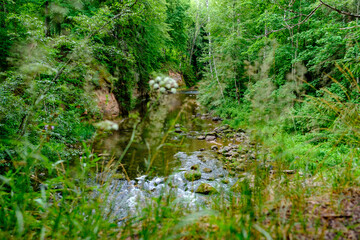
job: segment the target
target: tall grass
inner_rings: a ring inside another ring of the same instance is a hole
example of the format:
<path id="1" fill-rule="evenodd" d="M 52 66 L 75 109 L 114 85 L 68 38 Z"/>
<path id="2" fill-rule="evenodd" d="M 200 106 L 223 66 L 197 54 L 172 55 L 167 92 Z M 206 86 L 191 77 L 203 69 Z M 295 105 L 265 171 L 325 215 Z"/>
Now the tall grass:
<path id="1" fill-rule="evenodd" d="M 302 239 L 320 239 L 333 236 L 346 238 L 352 234 L 359 236 L 357 229 L 360 224 L 355 218 L 350 221 L 343 209 L 353 211 L 343 203 L 348 199 L 360 199 L 360 179 L 358 142 L 359 132 L 359 119 L 358 96 L 360 87 L 347 68 L 338 66 L 339 70 L 346 76 L 347 84 L 333 79 L 337 92 L 323 88 L 323 95 L 318 97 L 307 96 L 307 104 L 311 104 L 324 119 L 328 119 L 328 127 L 319 129 L 335 136 L 330 145 L 319 145 L 316 149 L 311 142 L 298 144 L 307 137 L 295 135 L 276 134 L 270 129 L 254 132 L 253 138 L 264 147 L 254 149 L 257 153 L 257 161 L 251 162 L 247 173 L 237 175 L 238 180 L 231 189 L 209 197 L 206 205 L 196 210 L 185 209 L 171 189 L 149 200 L 145 206 L 125 219 L 118 219 L 111 215 L 109 204 L 108 178 L 98 172 L 110 175 L 122 168 L 121 162 L 116 159 L 105 160 L 92 152 L 90 148 L 84 145 L 84 154 L 77 164 L 71 166 L 59 158 L 59 162 L 51 163 L 41 154 L 42 144 L 34 146 L 24 143 L 19 144 L 19 158 L 12 161 L 10 170 L 0 177 L 0 239 L 7 239 Z M 349 223 L 343 228 L 329 228 L 330 219 L 338 224 Z M 325 156 L 319 157 L 316 153 L 324 148 L 328 149 Z M 338 161 L 330 167 L 324 163 L 334 160 L 336 153 Z M 347 146 L 347 151 L 341 152 L 335 150 L 341 145 Z M 295 174 L 289 175 L 282 170 L 297 169 Z M 125 220 L 121 226 L 116 225 L 119 220 Z M 147 160 L 151 166 L 153 156 Z M 269 164 L 273 167 L 273 172 L 269 171 Z M 96 184 L 89 179 L 96 179 Z M 166 141 L 166 134 L 162 143 Z"/>

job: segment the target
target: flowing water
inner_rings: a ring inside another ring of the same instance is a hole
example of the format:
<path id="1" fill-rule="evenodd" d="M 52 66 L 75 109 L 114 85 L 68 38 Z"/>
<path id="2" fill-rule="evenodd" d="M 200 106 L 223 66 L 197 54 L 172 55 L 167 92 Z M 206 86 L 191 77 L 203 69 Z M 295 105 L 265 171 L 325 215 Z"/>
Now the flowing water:
<path id="1" fill-rule="evenodd" d="M 218 138 L 217 142 L 209 142 L 202 140 L 198 140 L 197 137 L 213 130 L 219 124 L 204 116 L 199 116 L 199 107 L 196 101 L 196 96 L 197 92 L 191 91 L 181 93 L 162 96 L 159 105 L 147 112 L 146 116 L 137 127 L 135 134 L 135 139 L 127 153 L 122 161 L 128 176 L 132 179 L 148 173 L 146 162 L 151 162 L 151 172 L 158 176 L 165 176 L 171 173 L 175 169 L 181 166 L 181 163 L 175 155 L 180 152 L 188 153 L 192 153 L 201 149 L 210 150 L 212 145 L 219 145 L 223 144 L 222 140 Z M 129 141 L 133 132 L 133 125 L 135 121 L 128 119 L 120 124 L 120 130 L 107 137 L 102 139 L 97 143 L 96 148 L 99 152 L 107 152 L 117 159 L 121 156 Z M 175 133 L 174 125 L 179 125 L 182 133 Z"/>
<path id="2" fill-rule="evenodd" d="M 166 194 L 172 194 L 185 208 L 193 208 L 203 206 L 208 196 L 194 193 L 198 186 L 203 183 L 207 183 L 219 190 L 228 188 L 237 180 L 228 177 L 228 172 L 224 169 L 222 164 L 217 158 L 217 153 L 210 149 L 215 145 L 220 146 L 228 143 L 224 140 L 218 139 L 212 142 L 204 140 L 198 140 L 198 136 L 211 132 L 218 124 L 205 115 L 199 114 L 199 107 L 196 101 L 196 92 L 184 92 L 176 94 L 162 96 L 158 105 L 148 112 L 136 129 L 134 141 L 125 156 L 121 161 L 125 169 L 124 173 L 131 181 L 123 179 L 111 179 L 107 208 L 107 212 L 116 220 L 122 219 L 129 214 L 135 214 L 136 210 L 143 207 L 156 197 Z M 99 152 L 106 152 L 118 159 L 126 147 L 133 133 L 133 121 L 123 121 L 119 131 L 97 143 L 96 148 Z M 191 170 L 194 165 L 198 165 L 198 169 L 201 173 L 201 179 L 194 181 L 185 180 L 184 173 Z M 225 178 L 230 184 L 223 184 Z"/>

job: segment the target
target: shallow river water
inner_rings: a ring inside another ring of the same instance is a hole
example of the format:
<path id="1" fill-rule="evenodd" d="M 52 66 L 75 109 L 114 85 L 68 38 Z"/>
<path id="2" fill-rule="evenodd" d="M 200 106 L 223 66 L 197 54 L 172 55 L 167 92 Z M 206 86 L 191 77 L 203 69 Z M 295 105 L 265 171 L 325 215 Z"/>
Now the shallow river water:
<path id="1" fill-rule="evenodd" d="M 196 101 L 196 92 L 185 92 L 161 97 L 159 105 L 147 113 L 138 126 L 135 135 L 134 141 L 125 156 L 121 161 L 125 170 L 121 173 L 129 179 L 109 178 L 110 183 L 108 191 L 106 213 L 121 224 L 120 219 L 124 219 L 130 214 L 135 214 L 140 209 L 151 203 L 152 199 L 163 195 L 172 194 L 182 206 L 188 208 L 203 208 L 209 196 L 194 192 L 200 184 L 206 183 L 212 186 L 218 191 L 227 189 L 235 183 L 236 179 L 228 177 L 228 172 L 217 158 L 217 153 L 211 150 L 212 145 L 220 147 L 228 142 L 219 138 L 215 141 L 198 140 L 198 137 L 212 131 L 219 123 L 206 116 L 199 113 L 199 107 Z M 100 152 L 106 152 L 117 159 L 121 156 L 133 132 L 133 121 L 123 121 L 120 125 L 120 130 L 98 142 L 95 149 Z M 187 181 L 184 174 L 190 171 L 193 165 L 197 165 L 197 171 L 201 173 L 201 178 L 194 181 Z"/>

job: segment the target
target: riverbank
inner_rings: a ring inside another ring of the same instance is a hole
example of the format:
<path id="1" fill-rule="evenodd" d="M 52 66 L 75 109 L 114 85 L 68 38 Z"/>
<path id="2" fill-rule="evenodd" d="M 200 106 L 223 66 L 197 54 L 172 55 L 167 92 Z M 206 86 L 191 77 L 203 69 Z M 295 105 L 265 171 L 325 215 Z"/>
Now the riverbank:
<path id="1" fill-rule="evenodd" d="M 350 164 L 333 168 L 300 168 L 293 162 L 303 160 L 305 166 L 310 166 L 311 162 L 300 158 L 308 155 L 291 155 L 286 151 L 292 151 L 290 139 L 298 136 L 289 136 L 279 141 L 279 135 L 267 133 L 256 127 L 246 129 L 235 127 L 231 119 L 223 119 L 209 114 L 198 105 L 193 92 L 186 94 L 166 95 L 134 132 L 130 123 L 127 127 L 119 126 L 119 130 L 105 136 L 96 151 L 85 145 L 77 164 L 70 166 L 61 161 L 48 166 L 36 175 L 31 175 L 29 179 L 40 182 L 37 189 L 29 189 L 21 182 L 27 179 L 26 170 L 31 171 L 32 165 L 18 163 L 18 177 L 5 176 L 2 187 L 15 191 L 13 196 L 23 203 L 12 205 L 2 205 L 5 213 L 18 206 L 22 211 L 13 217 L 14 226 L 8 225 L 9 230 L 16 227 L 18 235 L 5 231 L 0 233 L 7 239 L 15 239 L 21 236 L 44 233 L 60 240 L 67 236 L 90 236 L 94 239 L 102 238 L 115 239 L 200 239 L 238 238 L 271 239 L 283 238 L 306 239 L 333 239 L 339 236 L 345 239 L 356 239 L 359 235 L 359 208 L 360 200 L 359 179 L 356 165 Z M 10 220 L 11 214 L 4 214 L 2 218 Z M 1 192 L 9 197 L 11 192 L 5 190 Z M 118 161 L 126 149 L 126 155 Z M 154 145 L 146 147 L 150 141 Z"/>
<path id="2" fill-rule="evenodd" d="M 167 177 L 143 177 L 133 181 L 132 188 L 138 195 L 132 195 L 132 200 L 137 199 L 141 204 L 133 203 L 133 218 L 127 218 L 121 225 L 121 238 L 158 238 L 165 239 L 170 237 L 178 239 L 206 239 L 231 238 L 235 235 L 240 238 L 256 238 L 333 239 L 340 235 L 345 239 L 356 239 L 359 235 L 359 210 L 360 197 L 358 173 L 354 167 L 350 165 L 333 168 L 308 168 L 312 163 L 306 159 L 315 153 L 296 155 L 289 154 L 293 149 L 286 147 L 297 142 L 291 141 L 292 135 L 279 141 L 277 134 L 267 135 L 260 129 L 246 129 L 232 128 L 225 123 L 208 128 L 204 131 L 192 132 L 177 122 L 173 123 L 169 136 L 184 136 L 178 139 L 191 139 L 204 145 L 195 144 L 187 153 L 174 154 L 181 163 L 177 171 Z M 214 122 L 222 119 L 208 114 L 194 113 L 191 118 Z M 298 166 L 294 161 L 303 162 Z M 231 120 L 224 120 L 232 125 Z M 216 172 L 217 168 L 223 172 Z"/>

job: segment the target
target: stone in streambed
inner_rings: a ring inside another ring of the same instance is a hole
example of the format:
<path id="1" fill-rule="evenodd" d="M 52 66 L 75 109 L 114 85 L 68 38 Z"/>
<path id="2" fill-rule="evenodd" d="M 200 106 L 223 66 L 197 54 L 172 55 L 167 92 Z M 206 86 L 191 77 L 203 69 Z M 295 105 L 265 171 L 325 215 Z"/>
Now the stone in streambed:
<path id="1" fill-rule="evenodd" d="M 204 168 L 203 171 L 205 173 L 211 173 L 212 171 L 212 169 L 208 168 Z"/>
<path id="2" fill-rule="evenodd" d="M 197 188 L 196 193 L 207 195 L 212 194 L 218 193 L 217 192 L 217 190 L 209 184 L 205 183 L 203 183 Z"/>
<path id="3" fill-rule="evenodd" d="M 236 131 L 239 133 L 245 133 L 247 132 L 243 129 L 240 128 Z"/>
<path id="4" fill-rule="evenodd" d="M 219 117 L 213 117 L 212 120 L 213 121 L 217 122 L 218 121 L 222 121 L 223 119 Z"/>
<path id="5" fill-rule="evenodd" d="M 199 164 L 198 164 L 191 166 L 191 170 L 198 170 L 199 168 Z"/>
<path id="6" fill-rule="evenodd" d="M 185 173 L 184 176 L 186 180 L 191 181 L 195 181 L 201 179 L 201 173 L 196 171 L 189 171 Z"/>
<path id="7" fill-rule="evenodd" d="M 215 151 L 218 150 L 218 146 L 214 145 L 212 147 L 211 145 L 211 150 Z"/>
<path id="8" fill-rule="evenodd" d="M 198 136 L 197 139 L 200 140 L 205 140 L 207 138 L 205 136 L 201 135 L 202 136 Z"/>
<path id="9" fill-rule="evenodd" d="M 227 179 L 223 179 L 220 181 L 224 184 L 229 184 L 229 180 Z"/>
<path id="10" fill-rule="evenodd" d="M 216 140 L 216 136 L 208 135 L 210 136 L 206 136 L 206 141 L 215 141 Z"/>
<path id="11" fill-rule="evenodd" d="M 229 125 L 226 124 L 222 126 L 218 129 L 221 131 L 224 131 L 229 129 Z"/>

